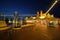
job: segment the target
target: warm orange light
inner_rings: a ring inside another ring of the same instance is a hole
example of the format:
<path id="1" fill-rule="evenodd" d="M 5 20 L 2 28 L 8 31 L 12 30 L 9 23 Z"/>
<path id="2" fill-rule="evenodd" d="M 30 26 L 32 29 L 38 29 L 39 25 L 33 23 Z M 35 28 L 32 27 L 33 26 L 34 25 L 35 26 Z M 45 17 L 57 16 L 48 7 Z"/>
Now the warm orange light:
<path id="1" fill-rule="evenodd" d="M 33 17 L 33 19 L 36 19 L 36 17 Z"/>
<path id="2" fill-rule="evenodd" d="M 45 17 L 46 16 L 41 16 L 40 19 L 44 19 Z"/>

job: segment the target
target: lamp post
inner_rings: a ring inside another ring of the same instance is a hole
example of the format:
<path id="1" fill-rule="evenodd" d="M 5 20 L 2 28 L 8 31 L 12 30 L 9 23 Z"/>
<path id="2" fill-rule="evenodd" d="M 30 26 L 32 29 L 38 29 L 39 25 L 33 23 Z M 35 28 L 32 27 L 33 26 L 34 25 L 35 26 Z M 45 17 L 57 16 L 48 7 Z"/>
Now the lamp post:
<path id="1" fill-rule="evenodd" d="M 18 12 L 16 10 L 14 14 L 13 26 L 17 27 L 18 25 Z"/>

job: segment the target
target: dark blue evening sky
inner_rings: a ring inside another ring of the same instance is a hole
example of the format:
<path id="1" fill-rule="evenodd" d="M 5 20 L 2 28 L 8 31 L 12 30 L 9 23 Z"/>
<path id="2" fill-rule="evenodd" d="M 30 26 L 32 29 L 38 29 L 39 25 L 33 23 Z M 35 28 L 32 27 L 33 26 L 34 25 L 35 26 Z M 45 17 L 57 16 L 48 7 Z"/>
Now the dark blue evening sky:
<path id="1" fill-rule="evenodd" d="M 0 0 L 0 13 L 9 14 L 13 14 L 15 12 L 13 11 L 18 11 L 20 15 L 21 14 L 35 14 L 37 12 L 35 11 L 43 10 L 43 12 L 46 12 L 51 5 L 54 1 L 55 0 Z M 56 17 L 60 17 L 60 4 L 59 6 L 60 2 L 60 1 L 59 1 L 50 12 L 50 13 L 55 15 Z"/>

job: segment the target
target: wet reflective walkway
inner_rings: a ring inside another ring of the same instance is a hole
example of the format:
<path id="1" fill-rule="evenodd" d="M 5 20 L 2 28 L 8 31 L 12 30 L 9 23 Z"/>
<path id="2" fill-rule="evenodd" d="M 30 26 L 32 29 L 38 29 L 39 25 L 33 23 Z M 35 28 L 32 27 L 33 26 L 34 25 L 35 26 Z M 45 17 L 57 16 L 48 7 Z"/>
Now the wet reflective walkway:
<path id="1" fill-rule="evenodd" d="M 36 24 L 32 26 L 24 27 L 20 29 L 14 30 L 15 29 L 11 30 L 11 28 L 9 32 L 9 30 L 6 30 L 0 31 L 0 40 L 60 40 L 60 27 L 59 26 L 57 27 L 48 27 L 45 25 L 41 26 L 41 24 L 40 23 L 36 23 Z"/>

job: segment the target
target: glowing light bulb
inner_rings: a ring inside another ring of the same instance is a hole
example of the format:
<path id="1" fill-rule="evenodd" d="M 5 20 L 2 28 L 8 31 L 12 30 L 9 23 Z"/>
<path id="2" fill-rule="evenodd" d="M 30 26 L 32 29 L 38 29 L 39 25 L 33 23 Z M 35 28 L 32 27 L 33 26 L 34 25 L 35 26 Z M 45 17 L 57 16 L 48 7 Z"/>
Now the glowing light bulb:
<path id="1" fill-rule="evenodd" d="M 44 19 L 45 17 L 46 16 L 41 16 L 40 19 Z"/>

